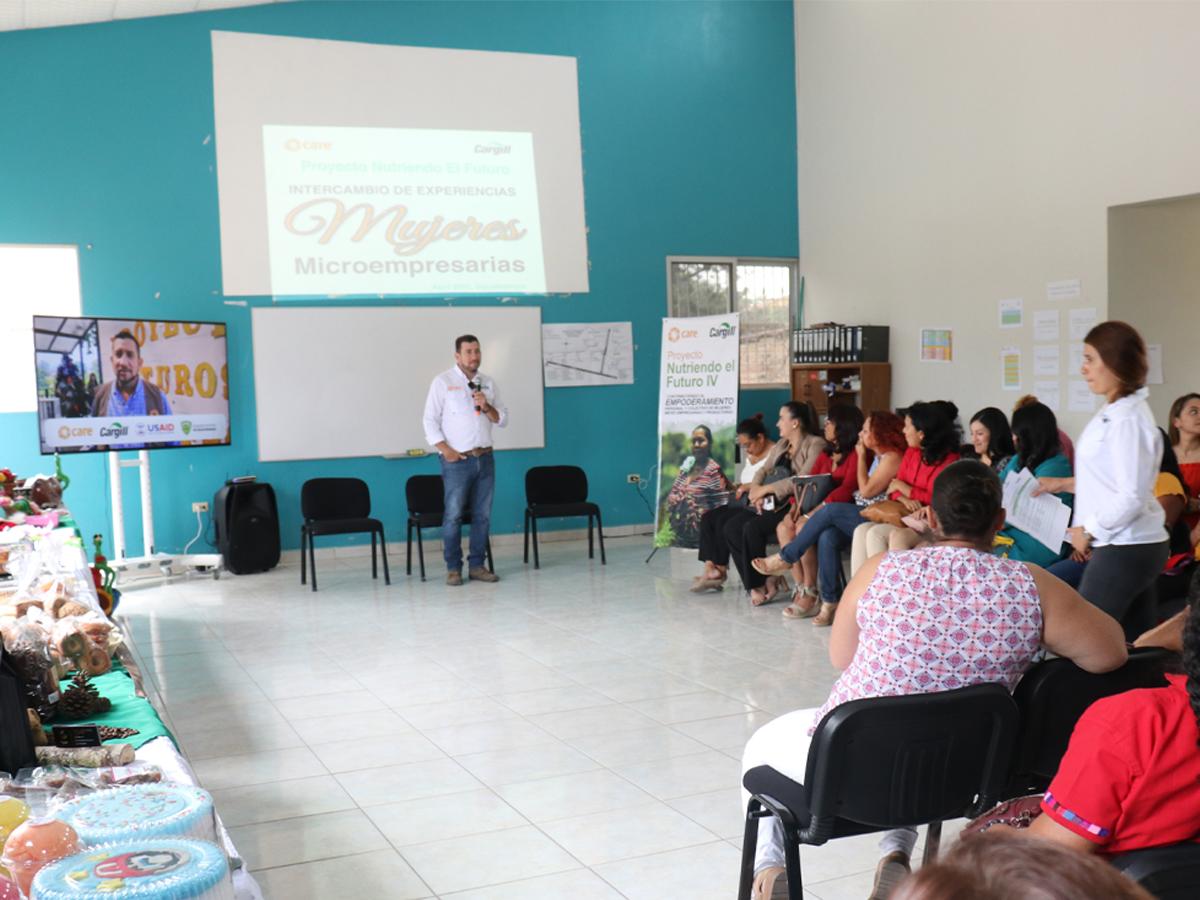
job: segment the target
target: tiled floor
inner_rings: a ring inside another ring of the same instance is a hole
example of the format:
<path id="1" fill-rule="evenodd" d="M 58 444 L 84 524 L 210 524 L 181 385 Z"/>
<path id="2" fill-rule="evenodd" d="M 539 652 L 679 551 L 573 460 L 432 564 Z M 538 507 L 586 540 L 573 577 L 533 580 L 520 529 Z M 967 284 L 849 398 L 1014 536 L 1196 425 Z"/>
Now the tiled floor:
<path id="1" fill-rule="evenodd" d="M 121 609 L 139 651 L 147 684 L 270 900 L 453 898 L 457 900 L 607 899 L 733 900 L 736 890 L 741 827 L 738 792 L 741 747 L 749 733 L 774 715 L 823 702 L 835 675 L 827 659 L 828 631 L 781 619 L 779 604 L 755 610 L 733 590 L 695 597 L 672 574 L 666 553 L 645 564 L 646 538 L 611 539 L 607 567 L 588 560 L 580 542 L 547 543 L 540 572 L 524 567 L 514 552 L 498 555 L 499 585 L 472 583 L 457 589 L 396 574 L 392 587 L 371 580 L 366 558 L 323 561 L 319 594 L 301 587 L 295 567 L 255 576 L 199 579 L 126 591 Z M 877 854 L 873 837 L 862 837 L 802 850 L 807 896 L 829 900 L 867 896 Z"/>

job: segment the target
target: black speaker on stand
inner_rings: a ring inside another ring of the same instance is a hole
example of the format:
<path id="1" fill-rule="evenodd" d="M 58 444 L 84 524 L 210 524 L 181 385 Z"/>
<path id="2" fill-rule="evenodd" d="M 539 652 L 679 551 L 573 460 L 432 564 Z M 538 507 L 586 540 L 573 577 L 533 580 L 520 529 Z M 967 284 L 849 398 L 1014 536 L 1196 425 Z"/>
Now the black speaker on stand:
<path id="1" fill-rule="evenodd" d="M 226 483 L 215 495 L 213 505 L 213 518 L 216 528 L 217 545 L 227 569 L 234 574 L 248 574 L 266 571 L 278 565 L 281 550 L 279 523 L 275 494 L 271 485 L 254 481 L 242 481 L 234 480 Z"/>

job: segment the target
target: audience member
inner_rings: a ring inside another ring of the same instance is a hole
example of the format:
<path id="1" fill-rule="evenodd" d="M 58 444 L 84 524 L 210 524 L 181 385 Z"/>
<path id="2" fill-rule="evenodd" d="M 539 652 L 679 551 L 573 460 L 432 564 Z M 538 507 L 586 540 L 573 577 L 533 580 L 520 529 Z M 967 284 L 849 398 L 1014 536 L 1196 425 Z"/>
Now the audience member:
<path id="1" fill-rule="evenodd" d="M 812 405 L 793 401 L 781 406 L 777 428 L 781 438 L 769 452 L 763 466 L 756 475 L 747 495 L 758 514 L 751 520 L 734 519 L 726 524 L 723 531 L 730 554 L 755 607 L 776 598 L 787 589 L 786 579 L 777 576 L 765 577 L 751 567 L 750 560 L 763 555 L 769 541 L 774 539 L 776 526 L 789 510 L 786 502 L 792 492 L 791 475 L 809 475 L 825 447 L 825 439 L 817 431 L 816 413 Z"/>
<path id="2" fill-rule="evenodd" d="M 944 469 L 933 487 L 932 502 L 935 543 L 909 552 L 872 557 L 854 576 L 841 599 L 842 611 L 835 620 L 830 643 L 830 662 L 843 671 L 823 706 L 785 714 L 757 730 L 744 748 L 743 771 L 766 764 L 797 781 L 803 781 L 812 731 L 827 712 L 843 703 L 862 698 L 934 692 L 983 683 L 1000 683 L 1011 689 L 1043 645 L 1089 672 L 1107 672 L 1123 664 L 1127 655 L 1120 628 L 1113 619 L 1085 603 L 1077 593 L 1036 566 L 993 556 L 993 538 L 1003 522 L 1000 484 L 994 472 L 976 461 L 960 461 Z M 783 871 L 782 830 L 774 818 L 761 821 L 755 861 L 755 898 L 769 898 Z M 908 870 L 916 835 L 914 828 L 887 832 L 880 847 L 887 853 L 878 866 L 874 896 L 883 897 Z"/>
<path id="3" fill-rule="evenodd" d="M 957 408 L 947 401 L 917 402 L 905 412 L 904 433 L 908 448 L 904 455 L 897 476 L 889 487 L 889 498 L 897 501 L 909 513 L 915 513 L 930 502 L 934 481 L 942 470 L 958 459 L 961 441 L 956 422 Z M 905 527 L 897 521 L 887 522 L 869 522 L 859 525 L 855 530 L 852 541 L 851 572 L 857 571 L 868 558 L 889 549 L 889 537 L 896 529 Z"/>
<path id="4" fill-rule="evenodd" d="M 820 505 L 835 503 L 852 503 L 859 486 L 859 463 L 857 447 L 864 424 L 863 412 L 853 405 L 837 405 L 829 409 L 825 426 L 825 437 L 828 444 L 826 452 L 814 467 L 812 474 L 829 474 L 832 486 L 821 500 Z M 819 595 L 817 590 L 818 554 L 815 546 L 810 546 L 792 566 L 796 585 L 791 604 L 782 611 L 785 616 L 802 618 L 815 612 Z M 798 504 L 794 504 L 791 513 L 783 519 L 777 527 L 777 537 L 781 546 L 786 546 L 807 522 L 812 512 L 821 507 L 811 508 L 807 514 Z M 863 450 L 869 456 L 870 450 Z"/>
<path id="5" fill-rule="evenodd" d="M 906 445 L 902 418 L 888 411 L 874 411 L 865 421 L 855 449 L 858 489 L 852 502 L 826 502 L 809 517 L 793 540 L 776 555 L 765 559 L 756 559 L 752 565 L 763 574 L 784 572 L 813 546 L 817 548 L 821 607 L 813 625 L 824 627 L 832 624 L 840 595 L 841 553 L 849 546 L 856 528 L 863 523 L 861 510 L 886 497 L 886 491 L 898 472 Z M 788 618 L 802 618 L 811 614 L 817 605 L 809 598 L 800 598 L 783 611 Z"/>
<path id="6" fill-rule="evenodd" d="M 755 515 L 755 511 L 745 500 L 757 474 L 765 465 L 771 445 L 760 413 L 739 423 L 736 430 L 736 440 L 744 455 L 744 465 L 738 477 L 738 485 L 728 504 L 705 511 L 700 519 L 699 559 L 706 564 L 704 573 L 695 579 L 691 588 L 693 592 L 721 589 L 728 575 L 729 551 L 724 535 L 724 528 L 730 521 L 739 518 L 746 522 Z"/>
<path id="7" fill-rule="evenodd" d="M 1009 474 L 1027 469 L 1036 477 L 1069 478 L 1072 474 L 1071 466 L 1060 448 L 1056 416 L 1046 405 L 1035 401 L 1016 410 L 1013 415 L 1012 426 L 1017 452 L 1001 470 L 1000 479 L 1002 484 Z M 1008 558 L 1031 562 L 1047 567 L 1066 556 L 1071 550 L 1070 545 L 1062 544 L 1055 548 L 1049 548 L 1021 529 L 1006 524 L 999 535 L 1014 542 L 1007 552 Z M 1071 493 L 1057 493 L 1057 497 L 1069 505 L 1074 501 Z"/>
<path id="8" fill-rule="evenodd" d="M 1069 463 L 1074 467 L 1074 445 L 1072 440 L 1066 432 L 1059 428 L 1058 433 L 1060 446 Z M 1035 402 L 1039 402 L 1037 397 L 1031 394 L 1027 394 L 1019 398 L 1014 405 L 1013 412 L 1015 413 L 1017 409 Z"/>
<path id="9" fill-rule="evenodd" d="M 1001 410 L 994 407 L 986 407 L 975 414 L 970 421 L 969 431 L 971 451 L 974 457 L 998 473 L 1002 471 L 1014 452 L 1013 435 L 1008 421 Z"/>
<path id="10" fill-rule="evenodd" d="M 1193 840 L 1200 834 L 1200 620 L 1200 581 L 1193 580 L 1189 603 L 1190 613 L 1183 621 L 1182 648 L 1183 674 L 1167 676 L 1168 686 L 1135 690 L 1098 700 L 1080 717 L 1058 770 L 1041 803 L 1042 813 L 1027 829 L 1027 835 L 1053 841 L 1079 851 L 1112 854 Z"/>
<path id="11" fill-rule="evenodd" d="M 1078 590 L 1087 599 L 1122 623 L 1130 640 L 1155 623 L 1154 585 L 1169 556 L 1163 509 L 1155 499 L 1153 490 L 1162 455 L 1162 440 L 1146 401 L 1147 356 L 1144 342 L 1136 330 L 1124 322 L 1108 321 L 1093 327 L 1086 336 L 1081 371 L 1092 392 L 1103 396 L 1106 402 L 1087 425 L 1077 447 L 1074 478 L 1042 478 L 1040 491 L 1075 493 L 1075 525 L 1068 531 L 1074 552 L 1089 559 Z"/>
<path id="12" fill-rule="evenodd" d="M 1170 408 L 1168 427 L 1169 442 L 1174 450 L 1179 465 L 1181 476 L 1187 491 L 1187 507 L 1185 520 L 1192 533 L 1191 544 L 1200 543 L 1200 394 L 1188 393 L 1176 399 Z"/>

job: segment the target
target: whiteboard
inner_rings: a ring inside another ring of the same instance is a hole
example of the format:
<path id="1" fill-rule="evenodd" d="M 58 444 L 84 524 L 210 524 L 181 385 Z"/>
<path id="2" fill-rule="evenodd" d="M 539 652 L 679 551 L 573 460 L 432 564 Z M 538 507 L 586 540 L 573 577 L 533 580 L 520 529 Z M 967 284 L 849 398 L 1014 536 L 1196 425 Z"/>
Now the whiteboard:
<path id="1" fill-rule="evenodd" d="M 418 448 L 428 449 L 421 424 L 425 399 L 432 378 L 454 365 L 454 337 L 466 333 L 477 335 L 482 348 L 482 372 L 492 377 L 510 416 L 506 427 L 492 430 L 497 450 L 544 447 L 541 318 L 540 308 L 256 307 L 252 309 L 255 396 L 259 461 L 275 461 L 397 455 Z"/>

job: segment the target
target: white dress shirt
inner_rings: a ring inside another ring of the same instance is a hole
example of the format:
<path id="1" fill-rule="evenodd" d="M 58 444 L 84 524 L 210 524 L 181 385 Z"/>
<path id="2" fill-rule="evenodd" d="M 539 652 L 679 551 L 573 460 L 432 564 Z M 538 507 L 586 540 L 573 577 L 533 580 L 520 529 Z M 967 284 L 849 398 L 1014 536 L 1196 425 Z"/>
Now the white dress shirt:
<path id="1" fill-rule="evenodd" d="M 1146 401 L 1148 390 L 1143 388 L 1134 393 L 1103 406 L 1087 425 L 1075 447 L 1075 478 L 1074 523 L 1085 528 L 1096 546 L 1150 544 L 1166 541 L 1165 514 L 1154 493 L 1154 486 L 1161 465 L 1162 438 Z"/>
<path id="2" fill-rule="evenodd" d="M 468 378 L 457 365 L 433 378 L 428 394 L 423 415 L 424 432 L 428 444 L 432 447 L 443 441 L 462 454 L 475 449 L 492 447 L 492 421 L 485 413 L 476 412 L 472 392 L 468 386 Z M 495 382 L 491 377 L 477 372 L 474 379 L 490 405 L 498 411 L 499 418 L 495 425 L 502 428 L 507 424 L 507 410 L 499 398 Z"/>

